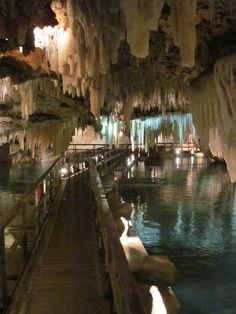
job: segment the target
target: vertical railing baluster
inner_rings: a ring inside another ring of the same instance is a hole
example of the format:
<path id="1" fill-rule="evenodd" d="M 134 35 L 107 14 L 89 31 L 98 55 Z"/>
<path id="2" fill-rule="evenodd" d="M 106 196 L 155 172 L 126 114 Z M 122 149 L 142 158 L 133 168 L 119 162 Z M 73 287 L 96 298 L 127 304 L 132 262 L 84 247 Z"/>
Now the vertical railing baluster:
<path id="1" fill-rule="evenodd" d="M 39 200 L 38 197 L 38 185 L 35 190 L 34 193 L 34 210 L 33 210 L 35 225 L 35 235 L 37 236 L 39 228 L 40 221 L 39 220 L 38 207 Z M 29 208 L 26 207 L 30 205 L 26 202 L 25 204 L 25 208 L 21 210 L 22 215 L 22 227 L 24 231 L 24 218 L 23 216 L 26 215 L 22 212 L 25 211 Z"/>
<path id="2" fill-rule="evenodd" d="M 26 202 L 25 206 L 22 207 L 21 212 L 22 226 L 23 232 L 22 243 L 22 247 L 24 262 L 26 262 L 29 256 L 28 242 L 27 217 L 27 206 L 29 206 Z M 37 220 L 37 226 L 38 224 L 38 218 Z"/>
<path id="3" fill-rule="evenodd" d="M 47 194 L 46 196 L 47 192 L 47 184 L 46 177 L 43 181 L 43 212 L 45 213 L 47 210 Z"/>

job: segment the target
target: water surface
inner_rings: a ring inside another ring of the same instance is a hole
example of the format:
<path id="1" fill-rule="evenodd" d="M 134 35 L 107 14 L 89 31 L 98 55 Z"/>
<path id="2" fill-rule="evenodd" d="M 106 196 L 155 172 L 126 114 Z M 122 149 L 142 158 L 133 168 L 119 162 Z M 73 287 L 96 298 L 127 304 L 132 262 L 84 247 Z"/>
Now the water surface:
<path id="1" fill-rule="evenodd" d="M 8 163 L 0 163 L 0 216 L 6 214 L 9 210 L 17 201 L 21 197 L 31 188 L 32 184 L 36 182 L 45 171 L 50 167 L 51 163 L 27 164 L 17 164 L 13 165 Z"/>
<path id="2" fill-rule="evenodd" d="M 181 314 L 236 314 L 236 195 L 234 185 L 230 184 L 228 175 L 225 166 L 221 164 L 216 165 L 207 163 L 206 159 L 191 157 L 177 158 L 163 160 L 154 166 L 145 166 L 143 162 L 131 170 L 120 186 L 120 191 L 124 199 L 132 203 L 135 210 L 133 221 L 134 226 L 149 254 L 167 254 L 175 264 L 180 273 L 180 278 L 174 289 L 182 305 Z"/>

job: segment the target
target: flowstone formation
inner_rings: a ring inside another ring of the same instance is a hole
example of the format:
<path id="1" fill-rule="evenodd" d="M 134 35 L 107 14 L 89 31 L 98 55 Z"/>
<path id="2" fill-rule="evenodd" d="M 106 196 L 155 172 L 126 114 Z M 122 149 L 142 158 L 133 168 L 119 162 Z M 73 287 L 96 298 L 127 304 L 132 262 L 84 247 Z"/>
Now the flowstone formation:
<path id="1" fill-rule="evenodd" d="M 235 86 L 236 53 L 232 53 L 222 58 L 215 63 L 213 72 L 206 74 L 200 78 L 194 83 L 189 91 L 191 108 L 193 114 L 194 122 L 196 126 L 202 143 L 201 145 L 206 148 L 209 146 L 212 152 L 220 152 L 222 153 L 227 164 L 231 180 L 232 181 L 236 181 L 236 134 L 235 130 L 236 126 L 236 84 Z"/>

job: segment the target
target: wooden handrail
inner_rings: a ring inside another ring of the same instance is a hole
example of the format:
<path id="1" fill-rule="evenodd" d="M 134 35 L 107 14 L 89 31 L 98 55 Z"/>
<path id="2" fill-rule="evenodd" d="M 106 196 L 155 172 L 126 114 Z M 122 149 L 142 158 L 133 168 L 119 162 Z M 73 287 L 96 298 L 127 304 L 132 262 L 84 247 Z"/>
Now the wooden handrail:
<path id="1" fill-rule="evenodd" d="M 71 146 L 95 146 L 108 147 L 109 145 L 110 144 L 105 144 L 91 143 L 88 144 L 84 143 L 79 144 L 75 143 L 71 143 L 71 144 L 68 145 Z"/>
<path id="2" fill-rule="evenodd" d="M 139 296 L 135 280 L 129 268 L 127 260 L 124 253 L 114 221 L 113 217 L 111 212 L 104 192 L 103 187 L 94 162 L 90 158 L 89 166 L 91 187 L 95 197 L 97 212 L 105 254 L 106 265 L 108 269 L 111 284 L 113 292 L 115 306 L 118 314 L 144 314 L 146 311 Z"/>

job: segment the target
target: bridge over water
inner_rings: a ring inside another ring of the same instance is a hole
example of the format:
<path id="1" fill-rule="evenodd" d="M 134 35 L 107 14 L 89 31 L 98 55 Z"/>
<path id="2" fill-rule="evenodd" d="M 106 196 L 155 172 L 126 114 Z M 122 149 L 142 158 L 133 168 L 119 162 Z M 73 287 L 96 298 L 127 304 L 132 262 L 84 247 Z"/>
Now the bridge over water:
<path id="1" fill-rule="evenodd" d="M 31 189 L 11 210 L 0 222 L 0 294 L 2 313 L 113 313 L 146 313 L 145 309 L 138 294 L 133 276 L 129 269 L 100 180 L 98 172 L 102 175 L 122 163 L 128 151 L 124 149 L 108 150 L 106 146 L 92 149 L 70 152 L 66 158 L 59 158 L 37 182 Z"/>

